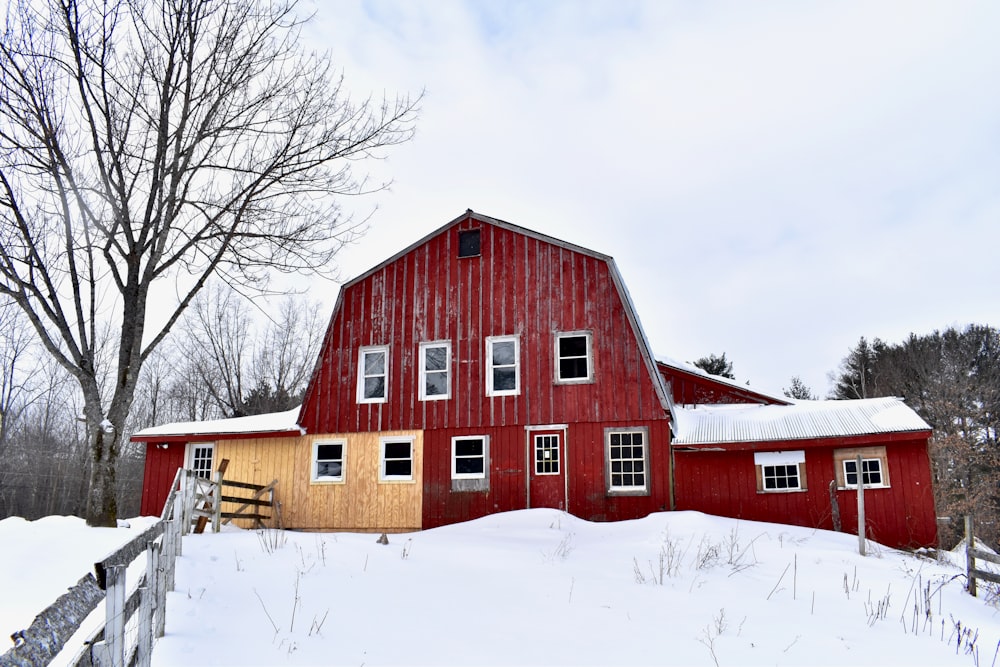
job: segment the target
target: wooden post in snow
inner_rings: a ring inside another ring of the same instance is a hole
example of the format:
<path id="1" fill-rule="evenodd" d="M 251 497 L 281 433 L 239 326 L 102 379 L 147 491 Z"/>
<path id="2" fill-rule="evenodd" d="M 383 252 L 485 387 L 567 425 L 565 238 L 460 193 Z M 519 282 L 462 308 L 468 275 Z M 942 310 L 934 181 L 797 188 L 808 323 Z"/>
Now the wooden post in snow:
<path id="1" fill-rule="evenodd" d="M 974 524 L 972 515 L 965 515 L 966 552 L 967 556 L 968 591 L 973 597 L 977 596 L 977 585 L 975 576 L 972 574 L 975 567 L 975 562 L 974 551 L 975 547 Z"/>
<path id="2" fill-rule="evenodd" d="M 862 466 L 864 462 L 860 454 L 856 457 L 857 475 L 857 494 L 858 516 L 858 531 L 859 553 L 862 557 L 866 555 L 865 538 L 866 525 L 864 499 L 864 480 Z"/>

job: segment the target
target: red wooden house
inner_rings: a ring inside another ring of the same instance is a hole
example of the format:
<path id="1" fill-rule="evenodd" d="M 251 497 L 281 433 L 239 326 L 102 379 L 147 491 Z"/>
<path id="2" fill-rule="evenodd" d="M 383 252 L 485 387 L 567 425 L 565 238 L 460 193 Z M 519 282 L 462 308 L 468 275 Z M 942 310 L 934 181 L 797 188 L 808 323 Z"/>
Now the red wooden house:
<path id="1" fill-rule="evenodd" d="M 227 477 L 265 485 L 275 478 L 286 528 L 397 531 L 439 526 L 512 509 L 556 507 L 590 520 L 621 520 L 682 506 L 738 516 L 745 498 L 730 493 L 734 506 L 701 501 L 719 493 L 680 479 L 684 465 L 691 469 L 690 440 L 682 439 L 672 452 L 670 429 L 689 422 L 685 403 L 752 403 L 795 412 L 799 406 L 678 364 L 654 359 L 616 265 L 610 257 L 469 211 L 342 287 L 301 411 L 233 425 L 236 420 L 157 427 L 136 433 L 132 440 L 147 443 L 143 513 L 155 513 L 181 459 L 209 470 L 214 460 L 229 459 Z M 730 447 L 732 456 L 715 456 L 714 466 L 743 466 L 744 450 Z M 819 525 L 823 518 L 802 513 L 769 518 Z M 932 526 L 917 536 L 933 535 L 933 505 L 913 521 Z M 892 494 L 910 482 L 902 470 L 893 472 Z M 779 439 L 749 448 L 784 450 L 791 448 Z M 760 507 L 769 507 L 767 487 L 756 497 Z M 896 434 L 874 437 L 889 444 Z M 707 445 L 718 453 L 730 446 Z"/>

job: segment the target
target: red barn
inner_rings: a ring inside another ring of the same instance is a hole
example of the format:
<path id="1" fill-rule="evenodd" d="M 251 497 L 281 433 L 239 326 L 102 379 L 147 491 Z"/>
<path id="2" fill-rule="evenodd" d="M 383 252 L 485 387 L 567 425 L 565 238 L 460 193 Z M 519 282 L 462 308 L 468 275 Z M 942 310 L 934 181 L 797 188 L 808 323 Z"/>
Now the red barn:
<path id="1" fill-rule="evenodd" d="M 184 444 L 187 465 L 211 466 L 211 460 L 229 459 L 228 478 L 264 484 L 276 478 L 285 526 L 304 529 L 409 530 L 444 525 L 502 511 L 535 507 L 556 507 L 590 520 L 624 520 L 679 506 L 702 509 L 696 496 L 716 493 L 678 479 L 689 441 L 672 469 L 671 427 L 678 428 L 676 404 L 733 403 L 771 404 L 776 409 L 799 410 L 786 399 L 770 396 L 676 363 L 655 360 L 614 262 L 610 257 L 470 211 L 348 283 L 341 289 L 301 411 L 232 426 L 233 420 L 159 427 L 139 432 L 132 440 L 148 443 L 143 511 L 152 511 L 182 457 L 175 449 Z M 740 466 L 739 458 L 717 457 L 719 466 Z M 890 489 L 907 483 L 901 470 Z M 734 514 L 722 503 L 713 506 L 719 514 Z M 934 524 L 933 508 L 918 522 Z M 756 502 L 769 507 L 764 494 Z"/>

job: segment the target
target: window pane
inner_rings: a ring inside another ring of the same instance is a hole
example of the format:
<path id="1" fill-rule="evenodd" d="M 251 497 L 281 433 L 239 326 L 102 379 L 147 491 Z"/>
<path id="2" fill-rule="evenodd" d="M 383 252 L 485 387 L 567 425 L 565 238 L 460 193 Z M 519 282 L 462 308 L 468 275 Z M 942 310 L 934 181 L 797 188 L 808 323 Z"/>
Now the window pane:
<path id="1" fill-rule="evenodd" d="M 322 444 L 317 446 L 317 459 L 321 460 L 342 459 L 342 444 Z"/>
<path id="2" fill-rule="evenodd" d="M 387 442 L 384 444 L 385 450 L 385 459 L 409 459 L 411 455 L 411 442 Z"/>
<path id="3" fill-rule="evenodd" d="M 482 458 L 457 458 L 455 464 L 456 474 L 482 474 L 484 471 L 484 463 Z"/>
<path id="4" fill-rule="evenodd" d="M 427 373 L 425 380 L 425 396 L 432 396 L 447 395 L 448 391 L 448 382 L 446 373 Z"/>
<path id="5" fill-rule="evenodd" d="M 483 441 L 480 439 L 470 439 L 468 440 L 458 440 L 455 444 L 455 448 L 456 456 L 483 456 Z"/>
<path id="6" fill-rule="evenodd" d="M 334 461 L 319 461 L 317 464 L 317 477 L 340 477 L 342 472 L 342 463 Z"/>
<path id="7" fill-rule="evenodd" d="M 425 354 L 425 370 L 430 371 L 438 371 L 445 370 L 447 366 L 447 349 L 444 345 L 439 347 L 428 347 L 424 348 Z"/>
<path id="8" fill-rule="evenodd" d="M 412 475 L 412 462 L 409 460 L 391 460 L 387 459 L 385 463 L 385 476 L 397 476 L 408 477 Z"/>
<path id="9" fill-rule="evenodd" d="M 577 336 L 565 336 L 559 338 L 559 357 L 578 357 L 587 355 L 587 337 L 583 335 Z"/>
<path id="10" fill-rule="evenodd" d="M 493 391 L 507 391 L 516 389 L 516 374 L 513 368 L 493 369 Z"/>
<path id="11" fill-rule="evenodd" d="M 501 365 L 507 366 L 515 364 L 515 343 L 512 341 L 500 341 L 492 343 L 492 361 L 494 365 Z"/>
<path id="12" fill-rule="evenodd" d="M 480 255 L 480 230 L 459 231 L 459 257 L 471 257 Z"/>
<path id="13" fill-rule="evenodd" d="M 364 368 L 365 366 L 365 375 L 380 375 L 385 373 L 385 356 L 383 352 L 367 352 L 365 355 Z"/>
<path id="14" fill-rule="evenodd" d="M 564 379 L 581 378 L 586 378 L 588 375 L 586 358 L 579 358 L 577 359 L 564 359 L 560 360 L 560 378 Z"/>
<path id="15" fill-rule="evenodd" d="M 384 377 L 371 377 L 365 378 L 364 389 L 364 398 L 382 398 L 385 394 L 385 382 Z"/>

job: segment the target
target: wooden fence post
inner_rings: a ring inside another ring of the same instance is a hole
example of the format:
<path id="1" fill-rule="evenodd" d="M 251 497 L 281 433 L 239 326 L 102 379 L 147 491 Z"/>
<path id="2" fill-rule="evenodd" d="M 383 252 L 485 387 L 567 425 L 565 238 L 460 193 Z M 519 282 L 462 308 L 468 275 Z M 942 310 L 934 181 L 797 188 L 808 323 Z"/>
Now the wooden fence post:
<path id="1" fill-rule="evenodd" d="M 973 572 L 975 568 L 975 557 L 973 552 L 975 548 L 974 521 L 972 515 L 965 515 L 965 522 L 966 544 L 968 582 L 967 587 L 969 592 L 973 597 L 977 596 L 977 586 L 976 579 Z"/>
<path id="2" fill-rule="evenodd" d="M 108 568 L 106 572 L 107 579 L 105 604 L 106 608 L 104 634 L 104 640 L 93 644 L 91 650 L 94 664 L 98 667 L 124 667 L 124 644 L 126 585 L 125 576 L 126 566 L 120 565 L 115 565 Z"/>
<path id="3" fill-rule="evenodd" d="M 183 499 L 179 507 L 175 505 L 174 514 L 175 519 L 181 520 L 181 534 L 185 536 L 189 532 L 185 527 L 190 525 L 191 518 L 188 512 L 188 496 L 193 493 L 192 482 L 190 478 L 190 471 L 184 469 L 182 472 L 179 497 Z"/>
<path id="4" fill-rule="evenodd" d="M 155 575 L 147 570 L 145 586 L 139 587 L 139 605 L 137 623 L 138 631 L 134 664 L 138 667 L 150 667 L 153 644 L 153 628 L 154 606 L 156 594 Z M 152 559 L 147 558 L 147 562 Z M 148 554 L 153 553 L 149 550 Z"/>
<path id="5" fill-rule="evenodd" d="M 864 490 L 863 461 L 862 456 L 859 454 L 856 459 L 857 473 L 857 493 L 858 515 L 858 532 L 859 554 L 864 557 L 866 553 L 865 537 L 866 527 L 864 497 Z"/>
<path id="6" fill-rule="evenodd" d="M 214 533 L 218 533 L 220 529 L 222 502 L 222 481 L 225 470 L 225 466 L 221 465 L 219 469 L 215 474 L 215 484 L 214 493 L 215 497 L 213 507 L 212 529 Z M 223 463 L 229 463 L 225 459 Z"/>
<path id="7" fill-rule="evenodd" d="M 842 530 L 841 518 L 839 504 L 837 496 L 837 482 L 834 478 L 829 485 L 829 491 L 831 507 L 831 515 L 834 532 L 841 532 Z"/>
<path id="8" fill-rule="evenodd" d="M 174 588 L 174 562 L 177 555 L 177 548 L 174 542 L 182 540 L 179 535 L 180 527 L 178 524 L 179 519 L 176 514 L 174 519 L 169 521 L 164 533 L 163 548 L 161 555 L 161 566 L 163 570 L 164 586 L 164 591 L 172 591 Z"/>

